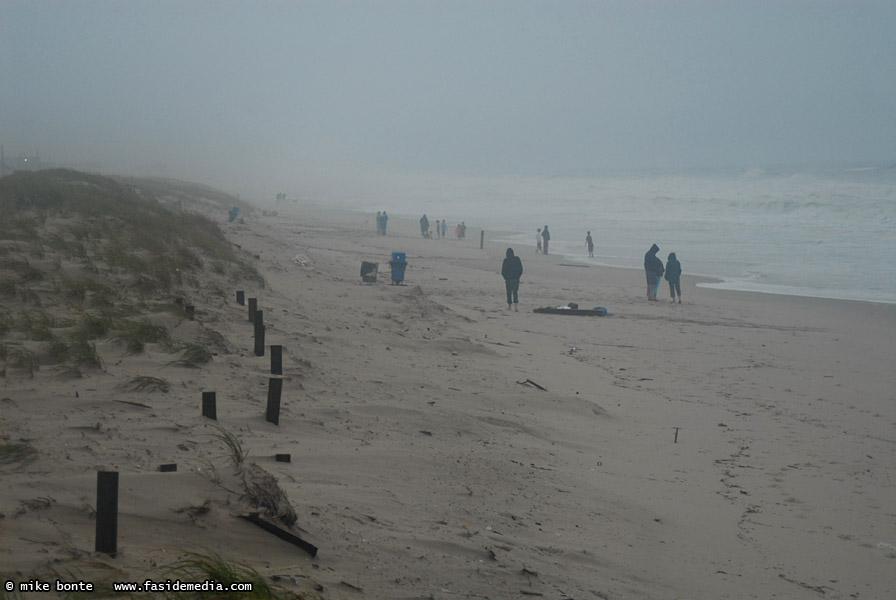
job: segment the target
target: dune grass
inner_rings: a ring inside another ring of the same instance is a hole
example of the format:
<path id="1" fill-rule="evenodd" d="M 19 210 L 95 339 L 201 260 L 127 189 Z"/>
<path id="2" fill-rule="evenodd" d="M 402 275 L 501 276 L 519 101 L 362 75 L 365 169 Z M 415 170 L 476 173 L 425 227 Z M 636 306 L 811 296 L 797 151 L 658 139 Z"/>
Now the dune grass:
<path id="1" fill-rule="evenodd" d="M 0 443 L 0 466 L 16 463 L 24 463 L 29 462 L 37 457 L 37 451 L 30 445 L 26 443 L 17 443 L 9 442 L 7 443 Z"/>
<path id="2" fill-rule="evenodd" d="M 239 439 L 231 432 L 219 426 L 217 433 L 211 435 L 223 442 L 227 451 L 227 455 L 238 469 L 241 468 L 249 454 L 248 450 L 244 449 Z"/>

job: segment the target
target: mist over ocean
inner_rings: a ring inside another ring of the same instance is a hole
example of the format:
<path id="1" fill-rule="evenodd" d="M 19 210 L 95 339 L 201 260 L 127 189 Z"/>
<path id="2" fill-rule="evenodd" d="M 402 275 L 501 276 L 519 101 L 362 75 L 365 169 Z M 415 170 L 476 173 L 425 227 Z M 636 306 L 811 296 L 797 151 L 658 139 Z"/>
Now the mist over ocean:
<path id="1" fill-rule="evenodd" d="M 551 253 L 603 265 L 641 269 L 644 254 L 653 242 L 658 244 L 664 263 L 669 252 L 676 252 L 686 274 L 711 276 L 722 282 L 705 285 L 727 289 L 880 302 L 896 303 L 896 165 L 815 169 L 768 169 L 633 173 L 600 176 L 464 177 L 408 178 L 394 194 L 383 194 L 374 202 L 363 202 L 365 211 L 388 210 L 391 214 L 416 217 L 426 212 L 431 223 L 447 217 L 450 240 L 456 223 L 463 221 L 472 229 L 485 228 L 489 240 L 504 240 L 526 260 L 533 260 L 536 229 L 548 224 L 552 233 Z M 596 243 L 595 258 L 589 259 L 583 243 L 589 229 Z M 477 240 L 468 235 L 467 244 L 478 244 Z"/>

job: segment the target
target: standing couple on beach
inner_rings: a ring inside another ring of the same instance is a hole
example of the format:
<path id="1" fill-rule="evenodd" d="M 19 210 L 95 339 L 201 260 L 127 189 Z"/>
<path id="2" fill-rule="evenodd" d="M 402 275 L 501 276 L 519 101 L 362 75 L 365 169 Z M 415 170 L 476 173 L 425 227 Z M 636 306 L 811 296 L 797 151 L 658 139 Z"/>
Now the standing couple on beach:
<path id="1" fill-rule="evenodd" d="M 645 255 L 644 260 L 644 266 L 647 282 L 647 295 L 649 301 L 657 301 L 657 295 L 659 284 L 662 278 L 669 282 L 671 296 L 674 303 L 677 291 L 678 303 L 681 303 L 680 277 L 682 272 L 681 265 L 674 252 L 669 254 L 666 266 L 664 267 L 661 260 L 656 255 L 660 248 L 654 243 Z"/>

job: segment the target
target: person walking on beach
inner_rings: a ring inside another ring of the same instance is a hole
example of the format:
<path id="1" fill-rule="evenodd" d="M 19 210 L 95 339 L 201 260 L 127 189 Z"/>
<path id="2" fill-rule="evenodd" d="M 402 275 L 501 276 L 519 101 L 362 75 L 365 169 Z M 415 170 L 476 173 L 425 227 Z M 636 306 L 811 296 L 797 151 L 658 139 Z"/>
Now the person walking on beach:
<path id="1" fill-rule="evenodd" d="M 429 227 L 429 222 L 425 213 L 420 220 L 421 233 L 423 237 L 428 237 Z"/>
<path id="2" fill-rule="evenodd" d="M 467 227 L 464 221 L 462 221 L 460 225 L 460 239 L 465 239 L 465 235 Z"/>
<path id="3" fill-rule="evenodd" d="M 541 253 L 542 251 L 542 232 L 541 227 L 537 229 L 536 237 L 536 241 L 537 245 L 536 249 L 536 253 Z"/>
<path id="4" fill-rule="evenodd" d="M 446 239 L 447 225 L 447 220 L 443 218 L 441 225 L 441 233 L 442 239 Z"/>
<path id="5" fill-rule="evenodd" d="M 585 240 L 585 245 L 588 250 L 589 257 L 594 257 L 593 251 L 594 249 L 594 245 L 590 230 L 588 231 Z"/>
<path id="6" fill-rule="evenodd" d="M 381 219 L 381 234 L 385 236 L 387 231 L 387 228 L 388 216 L 385 210 L 382 212 Z"/>
<path id="7" fill-rule="evenodd" d="M 681 297 L 680 278 L 682 270 L 680 262 L 677 260 L 676 253 L 673 252 L 668 255 L 664 278 L 669 283 L 670 293 L 672 298 L 672 302 L 675 302 L 676 292 L 678 296 L 678 303 L 681 303 Z"/>
<path id="8" fill-rule="evenodd" d="M 435 222 L 435 230 L 437 238 L 437 239 L 441 239 L 440 221 L 438 218 Z"/>
<path id="9" fill-rule="evenodd" d="M 521 261 L 519 257 L 514 255 L 512 248 L 508 248 L 506 252 L 506 257 L 503 262 L 501 273 L 505 281 L 508 310 L 512 307 L 518 313 L 518 290 L 523 269 Z"/>
<path id="10" fill-rule="evenodd" d="M 661 278 L 664 272 L 664 268 L 661 260 L 656 255 L 660 248 L 654 243 L 645 255 L 644 260 L 644 266 L 647 282 L 647 293 L 649 301 L 657 301 L 656 295 Z"/>
<path id="11" fill-rule="evenodd" d="M 381 235 L 382 233 L 382 213 L 381 211 L 377 211 L 376 216 L 376 223 L 377 235 Z"/>
<path id="12" fill-rule="evenodd" d="M 548 253 L 549 242 L 551 238 L 547 225 L 545 225 L 542 230 L 542 237 L 543 241 L 542 250 L 544 255 L 547 255 Z"/>

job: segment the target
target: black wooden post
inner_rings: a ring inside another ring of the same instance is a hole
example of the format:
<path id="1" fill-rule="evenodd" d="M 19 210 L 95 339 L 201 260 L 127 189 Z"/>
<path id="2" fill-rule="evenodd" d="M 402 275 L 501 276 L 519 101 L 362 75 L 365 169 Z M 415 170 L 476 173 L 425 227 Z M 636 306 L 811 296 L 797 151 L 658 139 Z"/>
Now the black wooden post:
<path id="1" fill-rule="evenodd" d="M 195 310 L 195 309 L 194 305 L 186 305 L 185 308 L 186 314 L 188 319 L 190 320 L 194 320 Z"/>
<path id="2" fill-rule="evenodd" d="M 95 551 L 108 554 L 114 557 L 117 551 L 118 486 L 119 473 L 115 471 L 97 471 L 96 533 L 95 540 Z"/>
<path id="3" fill-rule="evenodd" d="M 279 420 L 280 404 L 283 380 L 279 378 L 270 378 L 267 403 L 266 416 L 266 420 L 276 425 L 279 425 Z"/>
<path id="4" fill-rule="evenodd" d="M 202 416 L 215 420 L 216 420 L 216 392 L 212 391 L 202 393 Z"/>
<path id="5" fill-rule="evenodd" d="M 282 375 L 282 345 L 271 345 L 271 374 Z"/>
<path id="6" fill-rule="evenodd" d="M 255 321 L 255 315 L 257 308 L 257 298 L 248 298 L 248 318 L 249 322 L 254 323 Z"/>
<path id="7" fill-rule="evenodd" d="M 256 324 L 255 329 L 255 337 L 254 352 L 256 356 L 264 356 L 265 352 L 265 326 Z"/>
<path id="8" fill-rule="evenodd" d="M 236 302 L 240 305 L 245 305 L 245 298 L 244 291 L 241 290 L 236 292 Z"/>

